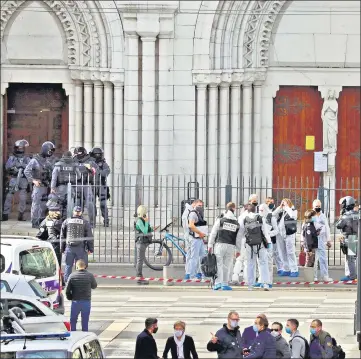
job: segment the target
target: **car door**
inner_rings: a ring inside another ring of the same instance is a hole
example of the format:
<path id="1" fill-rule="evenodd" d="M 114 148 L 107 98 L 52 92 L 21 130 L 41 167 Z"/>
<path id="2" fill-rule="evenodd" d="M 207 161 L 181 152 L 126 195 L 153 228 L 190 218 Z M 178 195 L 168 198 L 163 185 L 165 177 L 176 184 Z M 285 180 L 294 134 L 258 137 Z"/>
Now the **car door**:
<path id="1" fill-rule="evenodd" d="M 0 292 L 11 292 L 10 287 L 7 281 L 3 280 L 0 280 Z"/>
<path id="2" fill-rule="evenodd" d="M 25 313 L 26 317 L 42 317 L 46 315 L 38 308 L 33 304 L 30 302 L 24 300 L 8 299 L 7 301 L 7 305 L 8 309 L 13 309 L 11 308 L 17 307 L 19 308 Z"/>

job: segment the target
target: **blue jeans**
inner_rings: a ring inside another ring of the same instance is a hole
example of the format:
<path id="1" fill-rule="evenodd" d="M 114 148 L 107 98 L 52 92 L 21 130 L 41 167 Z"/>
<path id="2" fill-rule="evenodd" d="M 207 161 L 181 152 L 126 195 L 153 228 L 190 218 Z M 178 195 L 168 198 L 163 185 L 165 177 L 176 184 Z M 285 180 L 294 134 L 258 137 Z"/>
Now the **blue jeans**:
<path id="1" fill-rule="evenodd" d="M 75 246 L 70 246 L 68 245 L 65 250 L 65 264 L 64 279 L 67 284 L 67 282 L 69 277 L 72 272 L 72 269 L 77 260 L 82 259 L 84 260 L 86 265 L 88 265 L 88 255 L 83 245 Z"/>
<path id="2" fill-rule="evenodd" d="M 199 266 L 202 259 L 205 255 L 205 251 L 204 244 L 202 239 L 198 238 L 196 239 L 191 236 L 189 237 L 190 241 L 190 250 L 187 254 L 187 256 L 190 251 L 188 262 L 188 268 L 190 276 L 191 279 L 195 278 L 195 277 L 199 270 Z"/>
<path id="3" fill-rule="evenodd" d="M 81 317 L 82 329 L 83 332 L 87 332 L 88 330 L 89 319 L 91 307 L 91 301 L 89 300 L 79 300 L 77 301 L 72 301 L 71 308 L 70 321 L 71 327 L 71 331 L 76 331 L 76 327 L 79 314 L 81 313 Z"/>

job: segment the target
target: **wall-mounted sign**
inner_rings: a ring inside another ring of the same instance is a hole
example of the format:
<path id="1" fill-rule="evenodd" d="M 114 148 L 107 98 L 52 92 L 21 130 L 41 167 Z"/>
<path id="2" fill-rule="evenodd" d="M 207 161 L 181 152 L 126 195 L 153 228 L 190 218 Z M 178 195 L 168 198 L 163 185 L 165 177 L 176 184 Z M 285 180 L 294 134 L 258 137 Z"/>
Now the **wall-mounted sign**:
<path id="1" fill-rule="evenodd" d="M 314 152 L 314 171 L 317 172 L 327 172 L 328 170 L 328 154 L 323 152 Z"/>
<path id="2" fill-rule="evenodd" d="M 305 147 L 306 150 L 315 150 L 315 136 L 306 136 L 306 140 Z"/>

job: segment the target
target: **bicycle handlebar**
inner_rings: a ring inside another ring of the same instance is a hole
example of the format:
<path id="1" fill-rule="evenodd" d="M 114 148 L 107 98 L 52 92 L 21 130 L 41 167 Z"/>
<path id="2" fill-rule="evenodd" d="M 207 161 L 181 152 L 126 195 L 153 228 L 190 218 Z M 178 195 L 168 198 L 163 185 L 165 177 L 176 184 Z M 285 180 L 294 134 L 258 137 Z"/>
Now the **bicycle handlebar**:
<path id="1" fill-rule="evenodd" d="M 168 231 L 168 229 L 171 225 L 172 227 L 173 221 L 169 223 L 164 227 L 164 228 L 159 231 L 161 232 Z"/>

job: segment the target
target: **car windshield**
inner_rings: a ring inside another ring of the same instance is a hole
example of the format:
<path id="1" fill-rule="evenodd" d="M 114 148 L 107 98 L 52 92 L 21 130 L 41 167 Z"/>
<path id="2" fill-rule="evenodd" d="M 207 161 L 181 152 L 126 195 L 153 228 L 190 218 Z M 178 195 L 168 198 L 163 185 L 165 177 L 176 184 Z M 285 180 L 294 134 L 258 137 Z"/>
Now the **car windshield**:
<path id="1" fill-rule="evenodd" d="M 29 350 L 27 351 L 18 351 L 16 354 L 16 358 L 30 358 L 28 359 L 42 358 L 46 359 L 50 358 L 55 359 L 64 359 L 68 358 L 68 354 L 67 351 L 63 350 Z"/>
<path id="2" fill-rule="evenodd" d="M 40 247 L 36 248 L 33 248 L 20 252 L 20 269 L 22 274 L 27 275 L 31 275 L 36 277 L 36 279 L 51 277 L 56 275 L 56 259 L 51 249 L 46 247 Z"/>
<path id="3" fill-rule="evenodd" d="M 47 296 L 47 292 L 43 289 L 39 283 L 34 280 L 32 280 L 28 282 L 29 285 L 35 294 L 37 296 L 41 298 L 46 298 Z"/>

